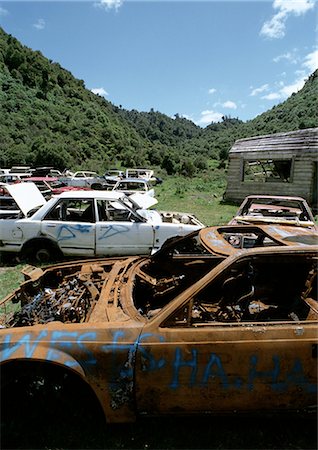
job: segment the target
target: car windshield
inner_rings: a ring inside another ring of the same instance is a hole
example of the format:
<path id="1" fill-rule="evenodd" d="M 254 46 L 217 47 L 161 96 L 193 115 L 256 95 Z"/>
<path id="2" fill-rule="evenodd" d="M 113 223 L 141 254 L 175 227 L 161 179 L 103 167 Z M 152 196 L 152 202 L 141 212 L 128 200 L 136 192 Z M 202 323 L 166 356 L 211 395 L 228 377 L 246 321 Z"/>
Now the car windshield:
<path id="1" fill-rule="evenodd" d="M 251 198 L 245 205 L 238 215 L 245 215 L 259 217 L 259 216 L 266 217 L 273 217 L 289 219 L 293 219 L 297 218 L 300 220 L 307 221 L 311 220 L 306 210 L 301 201 L 295 200 L 284 199 L 262 198 Z"/>
<path id="2" fill-rule="evenodd" d="M 50 186 L 51 188 L 56 189 L 54 188 L 59 188 L 67 186 L 67 184 L 57 180 L 55 181 L 47 181 L 47 182 Z"/>
<path id="3" fill-rule="evenodd" d="M 28 212 L 26 216 L 28 218 L 32 217 L 43 205 L 40 205 L 38 206 L 34 208 L 33 208 L 29 211 Z"/>

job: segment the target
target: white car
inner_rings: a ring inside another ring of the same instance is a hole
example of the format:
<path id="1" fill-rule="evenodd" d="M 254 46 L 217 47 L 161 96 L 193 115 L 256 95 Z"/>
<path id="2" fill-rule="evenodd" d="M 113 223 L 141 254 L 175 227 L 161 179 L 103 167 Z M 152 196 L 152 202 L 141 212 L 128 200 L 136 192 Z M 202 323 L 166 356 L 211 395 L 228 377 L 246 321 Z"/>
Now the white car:
<path id="1" fill-rule="evenodd" d="M 76 191 L 66 192 L 51 198 L 47 203 L 39 192 L 34 197 L 25 190 L 30 186 L 35 188 L 34 184 L 16 184 L 7 188 L 25 216 L 19 219 L 5 219 L 0 221 L 0 252 L 14 252 L 26 258 L 44 262 L 63 255 L 89 257 L 111 255 L 148 255 L 157 251 L 167 239 L 176 236 L 181 236 L 205 226 L 195 216 L 185 213 L 161 213 L 155 210 L 145 209 L 157 203 L 156 199 L 144 194 L 136 194 L 129 197 L 122 193 L 111 191 Z"/>
<path id="2" fill-rule="evenodd" d="M 127 195 L 131 195 L 135 193 L 146 194 L 152 197 L 154 197 L 155 194 L 154 189 L 148 180 L 128 178 L 130 179 L 124 179 L 119 181 L 114 185 L 113 190 L 118 192 L 122 192 L 126 194 Z"/>
<path id="3" fill-rule="evenodd" d="M 102 189 L 105 184 L 106 187 L 106 182 L 104 178 L 99 176 L 96 172 L 86 171 L 78 171 L 73 174 L 75 175 L 67 176 L 63 177 L 63 176 L 59 177 L 60 181 L 65 182 L 68 186 L 83 187 L 95 189 Z"/>

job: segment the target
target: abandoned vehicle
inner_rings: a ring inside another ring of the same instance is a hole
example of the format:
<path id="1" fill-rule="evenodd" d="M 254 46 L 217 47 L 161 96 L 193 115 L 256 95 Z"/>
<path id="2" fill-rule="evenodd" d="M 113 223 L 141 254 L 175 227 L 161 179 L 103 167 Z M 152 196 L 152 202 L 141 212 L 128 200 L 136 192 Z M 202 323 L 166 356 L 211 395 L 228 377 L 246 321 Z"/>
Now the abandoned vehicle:
<path id="1" fill-rule="evenodd" d="M 307 202 L 303 198 L 299 197 L 271 196 L 265 195 L 252 195 L 245 198 L 238 210 L 235 216 L 228 224 L 271 224 L 292 225 L 300 227 L 313 228 L 317 228 L 312 212 Z"/>
<path id="2" fill-rule="evenodd" d="M 49 386 L 54 396 L 63 393 L 63 405 L 85 389 L 103 412 L 108 423 L 133 421 L 140 415 L 186 414 L 207 413 L 310 411 L 317 406 L 317 335 L 318 327 L 317 276 L 318 245 L 290 245 L 277 234 L 275 238 L 263 228 L 243 226 L 202 229 L 182 238 L 171 239 L 154 256 L 99 259 L 64 263 L 43 269 L 28 266 L 25 271 L 26 281 L 0 304 L 1 401 L 4 418 L 9 407 L 15 414 L 23 398 L 30 396 L 33 402 L 37 398 L 31 391 L 44 392 Z"/>
<path id="3" fill-rule="evenodd" d="M 174 236 L 182 236 L 204 226 L 193 214 L 178 212 L 163 212 L 146 209 L 156 204 L 157 200 L 147 195 L 137 194 L 128 197 L 124 194 L 113 191 L 77 191 L 65 192 L 46 201 L 38 190 L 37 195 L 27 189 L 36 188 L 32 183 L 20 184 L 6 187 L 22 211 L 20 218 L 2 220 L 0 228 L 0 252 L 10 252 L 18 254 L 24 258 L 44 262 L 64 256 L 80 256 L 87 257 L 111 255 L 148 255 L 158 250 L 167 239 Z"/>

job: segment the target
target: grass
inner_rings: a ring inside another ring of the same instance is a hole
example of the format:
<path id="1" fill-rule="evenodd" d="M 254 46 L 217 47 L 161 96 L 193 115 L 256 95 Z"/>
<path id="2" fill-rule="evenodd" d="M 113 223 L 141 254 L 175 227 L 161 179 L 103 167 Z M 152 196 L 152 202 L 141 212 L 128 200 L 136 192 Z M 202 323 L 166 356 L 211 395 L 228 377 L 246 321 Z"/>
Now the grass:
<path id="1" fill-rule="evenodd" d="M 237 210 L 237 205 L 224 204 L 222 200 L 226 185 L 223 172 L 216 169 L 210 174 L 204 174 L 200 177 L 191 178 L 177 177 L 170 177 L 164 181 L 164 183 L 155 187 L 156 197 L 158 201 L 157 209 L 166 210 L 170 210 L 193 213 L 207 226 L 222 225 L 227 223 L 234 215 Z"/>
<path id="2" fill-rule="evenodd" d="M 23 264 L 19 264 L 14 266 L 8 266 L 10 267 L 5 266 L 0 262 L 1 267 L 0 268 L 0 300 L 2 299 L 11 292 L 19 287 L 20 283 L 25 279 L 21 273 L 22 267 L 23 269 Z"/>

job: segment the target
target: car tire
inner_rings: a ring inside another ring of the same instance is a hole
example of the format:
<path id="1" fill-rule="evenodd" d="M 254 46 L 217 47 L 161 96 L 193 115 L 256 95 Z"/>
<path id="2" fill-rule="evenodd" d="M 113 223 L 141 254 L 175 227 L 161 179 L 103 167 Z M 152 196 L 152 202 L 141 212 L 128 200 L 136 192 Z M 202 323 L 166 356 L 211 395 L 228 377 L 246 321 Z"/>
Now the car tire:
<path id="1" fill-rule="evenodd" d="M 95 183 L 91 185 L 91 188 L 94 190 L 100 190 L 102 189 L 102 185 L 98 183 Z"/>
<path id="2" fill-rule="evenodd" d="M 48 262 L 52 260 L 52 256 L 51 251 L 49 248 L 45 247 L 41 247 L 37 249 L 36 248 L 34 257 L 36 261 L 40 263 L 44 263 Z"/>
<path id="3" fill-rule="evenodd" d="M 61 252 L 48 242 L 34 242 L 33 244 L 29 243 L 22 253 L 23 257 L 27 262 L 38 263 L 42 263 L 44 264 L 61 258 Z"/>

